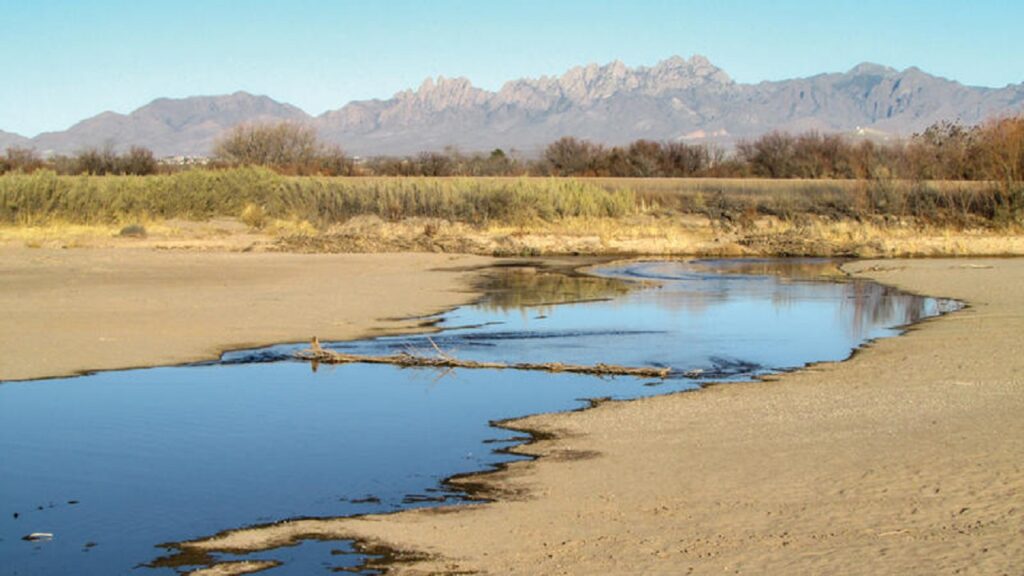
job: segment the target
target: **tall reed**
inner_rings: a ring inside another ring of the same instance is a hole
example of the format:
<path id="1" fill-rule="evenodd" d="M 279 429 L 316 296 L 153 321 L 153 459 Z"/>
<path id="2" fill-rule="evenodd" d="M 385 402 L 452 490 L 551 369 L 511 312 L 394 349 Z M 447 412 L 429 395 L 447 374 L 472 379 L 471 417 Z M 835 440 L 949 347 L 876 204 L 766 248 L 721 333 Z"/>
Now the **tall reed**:
<path id="1" fill-rule="evenodd" d="M 240 216 L 247 207 L 256 205 L 269 217 L 301 219 L 319 223 L 333 223 L 360 215 L 375 215 L 393 221 L 408 217 L 436 217 L 476 224 L 497 223 L 522 223 L 538 220 L 551 221 L 568 217 L 622 217 L 637 211 L 636 195 L 629 189 L 609 190 L 593 184 L 570 179 L 438 178 L 343 178 L 282 176 L 266 169 L 242 168 L 222 171 L 197 170 L 165 175 L 143 176 L 60 176 L 48 171 L 0 176 L 0 222 L 30 224 L 56 220 L 80 223 L 124 222 L 150 218 L 206 219 L 218 216 Z"/>
<path id="2" fill-rule="evenodd" d="M 232 217 L 294 219 L 325 225 L 362 215 L 375 215 L 391 221 L 412 217 L 430 217 L 475 224 L 522 224 L 571 218 L 619 218 L 644 212 L 663 215 L 702 214 L 714 220 L 740 221 L 764 214 L 787 220 L 813 215 L 830 219 L 899 218 L 913 217 L 921 222 L 958 227 L 1019 225 L 1024 223 L 1024 187 L 982 182 L 941 182 L 884 180 L 631 179 L 460 177 L 320 177 L 284 176 L 260 167 L 223 170 L 195 170 L 151 176 L 60 176 L 49 170 L 29 174 L 11 173 L 0 176 L 0 224 L 34 224 L 58 221 L 77 223 L 125 223 L 150 219 Z"/>

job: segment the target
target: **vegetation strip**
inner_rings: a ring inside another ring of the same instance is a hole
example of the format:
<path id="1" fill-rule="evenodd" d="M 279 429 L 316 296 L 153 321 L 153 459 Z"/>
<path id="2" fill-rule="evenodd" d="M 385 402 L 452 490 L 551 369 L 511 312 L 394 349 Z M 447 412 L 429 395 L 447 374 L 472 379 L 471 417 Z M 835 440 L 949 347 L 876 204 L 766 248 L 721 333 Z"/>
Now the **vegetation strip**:
<path id="1" fill-rule="evenodd" d="M 1024 206 L 1024 185 L 1005 193 L 997 182 L 920 182 L 901 180 L 843 180 L 536 178 L 342 178 L 283 176 L 263 167 L 225 170 L 194 170 L 176 174 L 145 176 L 60 176 L 50 171 L 0 176 L 0 225 L 38 225 L 54 222 L 90 224 L 126 224 L 176 218 L 199 221 L 219 217 L 236 217 L 257 230 L 273 219 L 304 221 L 323 228 L 361 216 L 376 216 L 391 223 L 418 216 L 478 226 L 498 224 L 524 225 L 578 218 L 621 218 L 645 214 L 658 217 L 698 215 L 720 223 L 739 223 L 758 216 L 773 216 L 786 220 L 798 220 L 805 214 L 836 220 L 878 220 L 891 223 L 892 218 L 907 218 L 959 228 L 1001 228 L 1019 223 Z"/>
<path id="2" fill-rule="evenodd" d="M 457 359 L 445 353 L 434 345 L 438 356 L 427 356 L 405 353 L 378 356 L 341 353 L 322 349 L 315 337 L 310 349 L 297 352 L 295 357 L 315 363 L 340 364 L 356 363 L 385 364 L 408 367 L 491 369 L 507 369 L 574 373 L 594 375 L 625 376 L 665 378 L 670 374 L 672 368 L 640 367 L 630 367 L 600 363 L 593 365 L 576 365 L 557 362 L 543 363 L 520 363 L 510 364 L 498 362 L 483 362 Z"/>

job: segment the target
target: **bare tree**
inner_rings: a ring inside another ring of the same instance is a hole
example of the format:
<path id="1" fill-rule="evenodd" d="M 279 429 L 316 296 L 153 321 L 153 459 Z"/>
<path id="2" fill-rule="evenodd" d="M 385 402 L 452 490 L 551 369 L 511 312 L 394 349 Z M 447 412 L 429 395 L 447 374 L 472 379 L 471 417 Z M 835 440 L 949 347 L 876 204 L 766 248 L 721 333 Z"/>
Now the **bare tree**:
<path id="1" fill-rule="evenodd" d="M 596 168 L 596 161 L 602 153 L 602 146 L 572 137 L 564 137 L 549 145 L 546 149 L 543 156 L 545 162 L 553 175 L 566 176 L 573 176 L 594 175 Z"/>
<path id="2" fill-rule="evenodd" d="M 10 147 L 6 149 L 4 156 L 0 157 L 0 174 L 17 171 L 28 173 L 42 168 L 44 163 L 34 148 Z"/>
<path id="3" fill-rule="evenodd" d="M 257 165 L 270 167 L 286 173 L 299 174 L 326 174 L 337 175 L 351 173 L 352 164 L 340 149 L 329 147 L 319 141 L 314 129 L 310 126 L 289 122 L 270 124 L 247 124 L 237 126 L 215 144 L 213 157 L 220 163 L 230 165 Z"/>

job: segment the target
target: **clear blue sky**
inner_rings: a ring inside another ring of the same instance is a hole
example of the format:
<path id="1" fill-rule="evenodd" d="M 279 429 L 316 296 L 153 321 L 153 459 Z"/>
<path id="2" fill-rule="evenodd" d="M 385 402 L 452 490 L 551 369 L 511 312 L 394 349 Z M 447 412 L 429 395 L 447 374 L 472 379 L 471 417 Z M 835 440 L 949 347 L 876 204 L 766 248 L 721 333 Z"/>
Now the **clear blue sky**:
<path id="1" fill-rule="evenodd" d="M 845 70 L 865 60 L 902 68 L 913 66 L 972 85 L 997 86 L 1024 81 L 1024 0 L 926 1 L 921 0 L 757 1 L 561 1 L 553 0 L 457 1 L 175 0 L 0 0 L 0 129 L 31 136 L 41 131 L 64 129 L 79 120 L 105 110 L 128 112 L 155 98 L 248 91 L 271 96 L 317 114 L 355 99 L 386 98 L 401 89 L 418 86 L 426 76 L 465 76 L 481 87 L 496 89 L 507 79 L 561 73 L 573 65 L 619 59 L 630 65 L 651 65 L 673 54 L 703 54 L 738 81 L 751 82 Z"/>

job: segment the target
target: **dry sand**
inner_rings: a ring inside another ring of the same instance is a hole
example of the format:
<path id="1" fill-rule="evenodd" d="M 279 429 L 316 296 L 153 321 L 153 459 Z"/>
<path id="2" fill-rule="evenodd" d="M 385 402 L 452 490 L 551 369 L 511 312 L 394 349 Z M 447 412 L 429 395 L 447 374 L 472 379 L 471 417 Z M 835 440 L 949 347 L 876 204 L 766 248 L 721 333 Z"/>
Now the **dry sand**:
<path id="1" fill-rule="evenodd" d="M 525 451 L 546 456 L 482 479 L 506 495 L 497 502 L 451 510 L 425 510 L 358 519 L 295 522 L 226 534 L 193 546 L 210 549 L 268 548 L 301 537 L 362 537 L 372 543 L 428 553 L 429 558 L 397 566 L 399 573 L 582 574 L 1021 574 L 1024 569 L 1024 299 L 1024 260 L 925 260 L 852 263 L 850 270 L 917 292 L 969 300 L 972 308 L 922 324 L 902 337 L 876 342 L 847 362 L 821 365 L 765 382 L 716 386 L 705 390 L 636 401 L 607 403 L 586 412 L 531 417 L 516 425 L 555 433 L 557 438 L 532 444 Z"/>
<path id="2" fill-rule="evenodd" d="M 224 350 L 309 339 L 314 334 L 325 340 L 356 338 L 383 331 L 410 330 L 417 322 L 390 320 L 431 313 L 472 300 L 465 274 L 450 271 L 454 268 L 487 264 L 491 260 L 481 257 L 425 254 L 339 255 L 177 251 L 142 248 L 97 248 L 81 249 L 25 248 L 8 245 L 0 247 L 0 374 L 0 381 L 58 376 L 84 371 L 171 364 L 216 358 Z"/>

